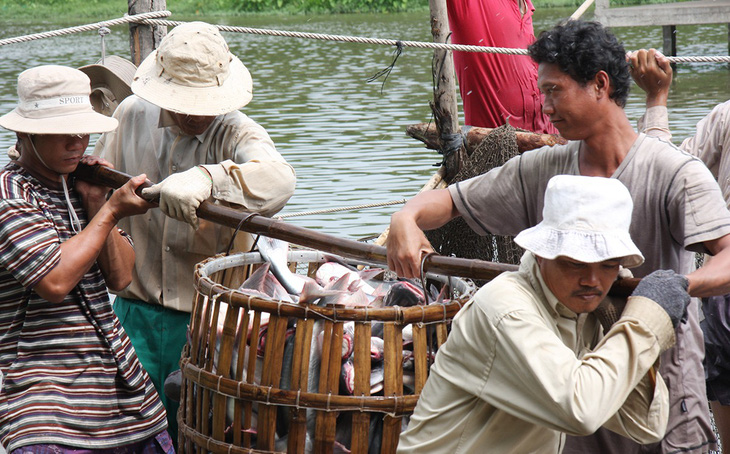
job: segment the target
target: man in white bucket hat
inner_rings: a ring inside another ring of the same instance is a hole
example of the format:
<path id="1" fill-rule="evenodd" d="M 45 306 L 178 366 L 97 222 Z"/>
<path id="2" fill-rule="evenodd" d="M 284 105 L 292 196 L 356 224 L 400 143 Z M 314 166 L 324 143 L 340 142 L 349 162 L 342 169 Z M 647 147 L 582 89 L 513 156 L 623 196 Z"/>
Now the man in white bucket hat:
<path id="1" fill-rule="evenodd" d="M 80 70 L 52 65 L 28 69 L 18 76 L 19 106 L 0 118 L 0 126 L 15 132 L 23 153 L 0 172 L 0 333 L 0 439 L 8 452 L 68 452 L 165 453 L 174 452 L 166 427 L 164 407 L 111 306 L 106 288 L 120 290 L 130 283 L 135 255 L 129 237 L 115 226 L 119 219 L 144 212 L 152 206 L 133 192 L 145 179 L 144 175 L 137 176 L 106 200 L 107 188 L 67 180 L 80 161 L 105 164 L 102 159 L 84 156 L 90 134 L 107 132 L 117 128 L 117 121 L 93 111 L 89 100 L 90 90 L 89 78 Z"/>
<path id="2" fill-rule="evenodd" d="M 480 289 L 455 318 L 449 338 L 440 349 L 406 431 L 401 435 L 398 453 L 448 452 L 453 453 L 560 453 L 567 434 L 590 434 L 602 425 L 640 443 L 656 442 L 664 437 L 669 411 L 667 385 L 653 370 L 660 354 L 675 343 L 674 327 L 684 318 L 689 300 L 686 278 L 671 271 L 656 271 L 640 281 L 621 315 L 604 335 L 598 318 L 594 315 L 622 267 L 639 267 L 645 260 L 629 235 L 633 203 L 627 188 L 616 179 L 562 175 L 553 177 L 547 185 L 542 223 L 521 232 L 514 240 L 526 250 L 518 271 L 500 275 Z"/>
<path id="3" fill-rule="evenodd" d="M 265 129 L 239 111 L 252 99 L 252 79 L 244 64 L 232 54 L 216 27 L 202 22 L 192 22 L 175 27 L 139 66 L 132 84 L 133 94 L 119 105 L 113 117 L 120 121 L 118 130 L 103 135 L 97 143 L 94 153 L 110 161 L 117 169 L 130 174 L 145 172 L 150 180 L 158 182 L 149 192 L 160 195 L 160 209 L 121 221 L 121 227 L 133 237 L 138 250 L 132 284 L 118 294 L 114 307 L 161 395 L 165 378 L 177 369 L 195 294 L 192 280 L 195 264 L 228 248 L 234 230 L 197 218 L 195 212 L 201 202 L 207 200 L 271 216 L 281 209 L 293 193 L 295 182 L 294 170 L 277 151 Z M 172 435 L 176 439 L 176 403 L 163 396 Z M 236 239 L 236 250 L 248 250 L 252 243 L 250 234 L 242 233 Z"/>

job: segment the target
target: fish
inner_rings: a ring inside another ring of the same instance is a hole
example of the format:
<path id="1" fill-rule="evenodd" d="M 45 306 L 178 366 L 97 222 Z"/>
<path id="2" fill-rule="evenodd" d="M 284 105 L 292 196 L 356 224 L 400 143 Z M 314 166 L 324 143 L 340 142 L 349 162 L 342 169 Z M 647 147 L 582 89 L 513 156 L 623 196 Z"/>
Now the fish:
<path id="1" fill-rule="evenodd" d="M 345 395 L 354 395 L 355 377 L 355 370 L 354 363 L 352 358 L 348 358 L 342 365 L 341 371 L 340 382 L 340 394 Z"/>
<path id="2" fill-rule="evenodd" d="M 337 262 L 329 261 L 319 266 L 315 274 L 316 281 L 321 285 L 326 285 L 327 282 L 347 276 L 348 282 L 348 287 L 353 291 L 360 289 L 369 294 L 374 293 L 375 289 L 364 281 L 362 279 L 356 269 L 351 268 Z"/>
<path id="3" fill-rule="evenodd" d="M 394 306 L 409 307 L 417 305 L 424 305 L 426 302 L 424 296 L 424 292 L 422 288 L 407 280 L 401 280 L 391 286 L 384 298 L 384 306 Z"/>
<path id="4" fill-rule="evenodd" d="M 293 303 L 293 301 L 286 289 L 282 285 L 273 275 L 269 273 L 271 267 L 270 263 L 266 262 L 259 266 L 243 284 L 237 289 L 242 293 L 252 296 L 286 302 Z"/>
<path id="5" fill-rule="evenodd" d="M 383 361 L 384 357 L 384 340 L 380 337 L 375 336 L 371 336 L 371 347 L 370 349 L 371 363 L 375 363 Z"/>
<path id="6" fill-rule="evenodd" d="M 281 240 L 260 235 L 256 244 L 261 255 L 271 266 L 271 271 L 288 293 L 292 295 L 298 295 L 302 293 L 306 281 L 301 276 L 294 273 L 289 269 L 288 262 L 289 243 Z"/>

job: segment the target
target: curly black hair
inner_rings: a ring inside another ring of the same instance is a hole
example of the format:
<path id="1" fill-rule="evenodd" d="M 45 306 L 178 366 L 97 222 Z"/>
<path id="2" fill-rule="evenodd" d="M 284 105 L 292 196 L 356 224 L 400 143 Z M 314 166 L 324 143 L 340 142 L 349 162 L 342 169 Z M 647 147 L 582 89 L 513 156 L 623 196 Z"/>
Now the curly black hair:
<path id="1" fill-rule="evenodd" d="M 625 107 L 631 84 L 629 68 L 626 58 L 626 52 L 621 42 L 607 29 L 601 24 L 597 22 L 574 20 L 556 26 L 550 30 L 543 31 L 534 43 L 528 47 L 528 53 L 535 62 L 555 64 L 564 72 L 583 86 L 602 70 L 608 74 L 613 90 L 609 97 L 621 107 Z"/>

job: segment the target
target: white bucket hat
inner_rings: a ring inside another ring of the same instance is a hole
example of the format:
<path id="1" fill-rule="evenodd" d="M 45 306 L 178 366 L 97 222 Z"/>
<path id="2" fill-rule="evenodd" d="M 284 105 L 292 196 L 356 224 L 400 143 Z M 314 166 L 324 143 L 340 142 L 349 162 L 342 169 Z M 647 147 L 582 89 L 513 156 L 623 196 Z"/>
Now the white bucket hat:
<path id="1" fill-rule="evenodd" d="M 115 55 L 105 56 L 102 63 L 101 59 L 94 64 L 83 66 L 78 69 L 86 74 L 89 78 L 91 82 L 91 102 L 95 111 L 111 116 L 116 106 L 124 99 L 132 94 L 131 85 L 137 68 L 131 61 Z"/>
<path id="2" fill-rule="evenodd" d="M 627 268 L 638 266 L 644 262 L 644 257 L 630 237 L 629 230 L 633 208 L 633 203 L 628 190 L 618 179 L 565 175 L 558 175 L 550 179 L 546 190 L 542 221 L 537 225 L 521 232 L 514 239 L 517 244 L 540 257 L 551 259 L 563 256 L 585 263 L 595 263 L 611 259 L 622 258 L 621 265 Z"/>
<path id="3" fill-rule="evenodd" d="M 228 45 L 216 27 L 203 22 L 190 22 L 176 27 L 164 37 L 158 49 L 149 55 L 140 65 L 135 75 L 131 90 L 138 96 L 162 108 L 173 112 L 191 115 L 214 116 L 225 114 L 245 106 L 252 99 L 252 81 L 250 73 L 241 61 L 229 51 Z"/>
<path id="4" fill-rule="evenodd" d="M 76 69 L 57 65 L 46 65 L 25 70 L 19 75 L 17 88 L 19 103 L 14 110 L 0 117 L 0 126 L 11 131 L 32 134 L 84 134 L 101 133 L 113 130 L 118 126 L 117 120 L 95 112 L 89 100 L 90 90 L 90 80 L 84 73 Z"/>

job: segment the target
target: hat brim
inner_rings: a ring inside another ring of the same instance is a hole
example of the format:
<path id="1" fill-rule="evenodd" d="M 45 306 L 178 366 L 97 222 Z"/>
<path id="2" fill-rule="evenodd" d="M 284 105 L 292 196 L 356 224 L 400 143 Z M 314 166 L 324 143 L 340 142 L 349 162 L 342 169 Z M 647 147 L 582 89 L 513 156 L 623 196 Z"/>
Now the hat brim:
<path id="1" fill-rule="evenodd" d="M 28 118 L 18 114 L 16 109 L 5 115 L 0 118 L 0 126 L 11 131 L 30 134 L 94 134 L 107 132 L 116 129 L 119 122 L 115 119 L 92 111 L 89 106 L 89 112 L 84 112 L 52 117 L 37 119 Z"/>
<path id="2" fill-rule="evenodd" d="M 102 87 L 110 90 L 114 95 L 118 103 L 128 96 L 132 94 L 131 86 L 136 70 L 136 66 L 132 63 L 122 59 L 112 60 L 113 55 L 107 58 L 105 65 L 99 64 L 88 65 L 79 68 L 79 70 L 85 73 L 90 78 L 92 90 Z"/>
<path id="3" fill-rule="evenodd" d="M 636 267 L 644 263 L 644 256 L 632 241 L 628 232 L 595 233 L 595 232 L 571 230 L 558 230 L 538 224 L 538 225 L 520 232 L 514 239 L 515 243 L 536 255 L 550 260 L 563 256 L 585 263 L 595 263 L 615 259 L 621 259 L 621 265 L 626 268 Z"/>
<path id="4" fill-rule="evenodd" d="M 205 116 L 219 116 L 237 110 L 249 103 L 252 98 L 252 79 L 247 67 L 236 57 L 231 54 L 230 70 L 228 78 L 220 85 L 208 87 L 191 87 L 178 84 L 166 77 L 157 75 L 156 52 L 153 52 L 141 63 L 136 73 L 131 87 L 134 94 L 166 110 L 183 114 Z"/>

